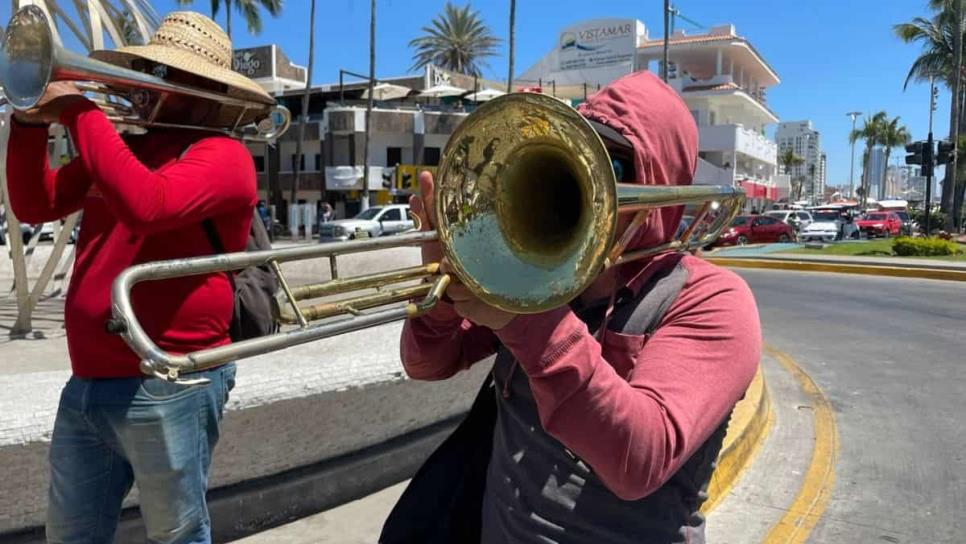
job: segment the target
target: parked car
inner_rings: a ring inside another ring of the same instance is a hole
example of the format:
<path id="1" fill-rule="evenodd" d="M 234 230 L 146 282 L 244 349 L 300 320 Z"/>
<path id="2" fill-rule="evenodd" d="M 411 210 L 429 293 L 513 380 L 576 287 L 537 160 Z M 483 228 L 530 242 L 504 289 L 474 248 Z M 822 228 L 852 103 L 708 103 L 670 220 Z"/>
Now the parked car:
<path id="1" fill-rule="evenodd" d="M 371 207 L 352 218 L 332 221 L 320 224 L 319 241 L 324 242 L 344 241 L 356 238 L 359 232 L 365 232 L 371 237 L 395 234 L 414 228 L 414 223 L 409 216 L 409 206 L 404 204 Z"/>
<path id="2" fill-rule="evenodd" d="M 867 237 L 880 236 L 884 237 L 897 236 L 902 232 L 903 222 L 899 215 L 894 212 L 870 212 L 862 218 L 855 221 L 856 225 Z"/>
<path id="3" fill-rule="evenodd" d="M 799 232 L 799 238 L 803 241 L 816 241 L 831 242 L 839 239 L 846 224 L 846 219 L 844 218 L 841 210 L 837 208 L 835 209 L 815 209 L 809 210 L 813 220 L 809 225 L 803 228 Z M 850 233 L 850 238 L 852 233 L 852 227 L 849 227 Z M 855 234 L 858 235 L 858 230 L 854 229 Z"/>
<path id="4" fill-rule="evenodd" d="M 908 211 L 904 210 L 898 210 L 893 213 L 896 213 L 902 221 L 902 226 L 901 233 L 904 235 L 911 236 L 919 229 L 918 223 L 910 217 Z"/>
<path id="5" fill-rule="evenodd" d="M 802 210 L 773 210 L 765 213 L 764 215 L 775 218 L 791 226 L 797 231 L 798 231 L 812 223 L 813 219 L 810 213 Z"/>
<path id="6" fill-rule="evenodd" d="M 729 228 L 724 230 L 715 245 L 719 246 L 736 245 L 744 245 L 748 243 L 789 242 L 795 239 L 795 233 L 791 226 L 773 217 L 765 215 L 736 216 Z"/>

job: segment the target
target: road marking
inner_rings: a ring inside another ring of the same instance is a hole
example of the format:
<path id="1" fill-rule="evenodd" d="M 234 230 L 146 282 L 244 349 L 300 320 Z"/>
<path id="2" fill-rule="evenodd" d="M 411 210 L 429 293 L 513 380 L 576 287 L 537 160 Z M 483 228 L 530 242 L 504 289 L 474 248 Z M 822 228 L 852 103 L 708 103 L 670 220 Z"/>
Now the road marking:
<path id="1" fill-rule="evenodd" d="M 785 370 L 795 378 L 802 390 L 812 402 L 815 440 L 812 457 L 801 486 L 794 500 L 783 516 L 771 529 L 763 541 L 764 544 L 793 544 L 804 543 L 826 510 L 831 497 L 835 476 L 834 471 L 839 448 L 838 434 L 831 405 L 819 387 L 790 356 L 767 344 L 764 350 L 777 360 Z"/>
<path id="2" fill-rule="evenodd" d="M 743 268 L 775 269 L 808 272 L 820 272 L 854 274 L 909 278 L 917 278 L 952 281 L 966 281 L 966 270 L 939 269 L 866 264 L 837 263 L 763 258 L 736 258 L 707 256 L 705 259 L 720 266 Z"/>

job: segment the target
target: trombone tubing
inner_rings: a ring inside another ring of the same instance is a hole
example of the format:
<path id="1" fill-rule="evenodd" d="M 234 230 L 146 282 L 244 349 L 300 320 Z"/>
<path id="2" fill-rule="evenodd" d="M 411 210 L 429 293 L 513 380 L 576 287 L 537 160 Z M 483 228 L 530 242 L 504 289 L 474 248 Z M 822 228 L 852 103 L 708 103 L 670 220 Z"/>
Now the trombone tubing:
<path id="1" fill-rule="evenodd" d="M 112 315 L 120 328 L 123 339 L 142 360 L 141 369 L 147 374 L 175 380 L 179 373 L 202 370 L 233 360 L 262 354 L 343 333 L 404 319 L 410 315 L 410 308 L 391 308 L 337 322 L 311 326 L 182 355 L 171 354 L 160 349 L 146 333 L 136 317 L 131 300 L 131 289 L 139 282 L 238 270 L 249 267 L 336 255 L 350 254 L 388 248 L 414 245 L 437 240 L 436 231 L 425 231 L 391 237 L 253 252 L 242 252 L 155 262 L 136 265 L 125 270 L 114 281 L 112 287 Z M 420 305 L 432 304 L 442 292 L 434 287 Z"/>

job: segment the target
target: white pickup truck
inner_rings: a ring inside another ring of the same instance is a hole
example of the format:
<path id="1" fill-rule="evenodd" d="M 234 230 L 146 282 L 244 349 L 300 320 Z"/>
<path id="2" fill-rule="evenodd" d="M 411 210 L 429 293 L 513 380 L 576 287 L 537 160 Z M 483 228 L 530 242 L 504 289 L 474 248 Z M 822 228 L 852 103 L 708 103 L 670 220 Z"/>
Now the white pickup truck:
<path id="1" fill-rule="evenodd" d="M 414 228 L 414 223 L 409 216 L 409 204 L 395 204 L 389 205 L 372 207 L 360 213 L 353 218 L 332 221 L 321 224 L 319 228 L 319 239 L 320 243 L 343 241 L 354 239 L 359 231 L 364 231 L 371 237 L 396 234 Z"/>

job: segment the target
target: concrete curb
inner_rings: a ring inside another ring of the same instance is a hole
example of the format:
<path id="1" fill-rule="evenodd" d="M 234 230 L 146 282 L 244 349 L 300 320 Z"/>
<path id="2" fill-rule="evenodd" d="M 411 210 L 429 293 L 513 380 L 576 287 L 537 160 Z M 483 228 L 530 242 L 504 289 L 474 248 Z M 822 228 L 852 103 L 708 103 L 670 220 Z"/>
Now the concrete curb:
<path id="1" fill-rule="evenodd" d="M 788 270 L 798 271 L 873 275 L 895 277 L 933 279 L 951 281 L 966 281 L 966 270 L 913 266 L 902 266 L 863 264 L 854 264 L 826 261 L 815 261 L 770 257 L 772 258 L 710 257 L 704 258 L 717 265 L 729 267 Z"/>
<path id="2" fill-rule="evenodd" d="M 770 430 L 774 418 L 769 395 L 760 366 L 744 397 L 735 407 L 717 462 L 717 466 L 709 483 L 708 498 L 702 507 L 702 513 L 707 514 L 714 510 L 723 500 L 741 477 L 747 467 L 751 465 Z"/>

